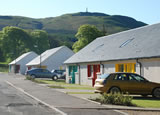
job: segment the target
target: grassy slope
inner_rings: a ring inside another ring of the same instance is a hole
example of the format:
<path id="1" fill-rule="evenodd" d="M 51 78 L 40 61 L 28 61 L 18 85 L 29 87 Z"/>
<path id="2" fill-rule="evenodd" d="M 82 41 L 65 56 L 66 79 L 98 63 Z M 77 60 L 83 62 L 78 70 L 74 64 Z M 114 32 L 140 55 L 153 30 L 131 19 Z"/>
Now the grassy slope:
<path id="1" fill-rule="evenodd" d="M 103 25 L 104 25 L 108 35 L 109 34 L 110 34 L 138 27 L 146 25 L 145 23 L 136 21 L 135 19 L 129 17 L 121 16 L 112 16 L 100 13 L 93 13 L 79 12 L 81 13 L 70 14 L 66 14 L 61 16 L 48 18 L 40 19 L 36 19 L 24 17 L 16 16 L 0 16 L 0 31 L 3 27 L 8 26 L 17 26 L 24 29 L 42 29 L 47 31 L 52 38 L 58 39 L 62 42 L 66 42 L 70 44 L 71 46 L 75 41 L 75 35 L 79 27 L 84 24 L 90 24 L 94 25 L 100 29 L 101 30 L 103 30 Z"/>

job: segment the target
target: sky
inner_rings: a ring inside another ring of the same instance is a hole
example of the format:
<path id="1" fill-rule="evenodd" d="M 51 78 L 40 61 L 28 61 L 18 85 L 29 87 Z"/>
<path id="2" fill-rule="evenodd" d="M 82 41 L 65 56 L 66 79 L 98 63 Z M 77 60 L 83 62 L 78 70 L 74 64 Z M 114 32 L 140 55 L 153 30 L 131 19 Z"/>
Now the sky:
<path id="1" fill-rule="evenodd" d="M 0 0 L 0 15 L 7 16 L 5 15 L 18 16 L 22 16 L 34 18 L 39 18 L 54 17 L 62 15 L 68 13 L 85 12 L 87 7 L 88 8 L 88 12 L 98 12 L 107 14 L 112 15 L 119 15 L 128 16 L 134 18 L 139 21 L 146 22 L 144 23 L 151 24 L 160 23 L 160 14 L 159 16 L 160 8 L 160 0 Z"/>

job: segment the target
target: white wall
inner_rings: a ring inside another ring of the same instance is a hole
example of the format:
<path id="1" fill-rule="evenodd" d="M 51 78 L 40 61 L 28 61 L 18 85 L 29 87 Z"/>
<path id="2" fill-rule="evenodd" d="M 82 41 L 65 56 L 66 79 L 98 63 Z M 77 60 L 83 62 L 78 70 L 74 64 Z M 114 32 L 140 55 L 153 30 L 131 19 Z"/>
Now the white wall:
<path id="1" fill-rule="evenodd" d="M 111 73 L 115 72 L 115 64 L 113 64 L 107 63 L 109 64 L 105 63 L 104 66 L 104 73 Z"/>
<path id="2" fill-rule="evenodd" d="M 81 85 L 88 85 L 92 86 L 92 80 L 93 76 L 92 75 L 89 79 L 87 71 L 87 65 L 85 64 L 81 64 L 80 67 L 80 77 L 81 75 L 80 80 Z"/>
<path id="3" fill-rule="evenodd" d="M 66 66 L 66 83 L 69 83 L 69 69 L 67 65 Z"/>
<path id="4" fill-rule="evenodd" d="M 27 69 L 27 68 L 26 64 L 32 60 L 36 57 L 38 56 L 38 55 L 34 53 L 31 53 L 25 57 L 21 60 L 20 61 L 18 64 L 20 64 L 20 74 L 25 74 L 25 73 Z"/>
<path id="5" fill-rule="evenodd" d="M 160 83 L 160 59 L 142 59 L 144 60 L 140 60 L 142 64 L 142 70 L 141 68 L 142 73 L 142 77 L 143 76 L 146 78 L 151 81 Z"/>
<path id="6" fill-rule="evenodd" d="M 106 62 L 100 63 L 104 65 L 104 73 L 110 73 L 115 72 L 115 64 L 126 63 L 136 63 L 136 73 L 139 74 L 140 74 L 140 71 L 142 76 L 149 80 L 155 82 L 159 82 L 160 84 L 160 59 L 142 59 L 144 60 L 140 59 L 142 60 L 138 60 L 142 65 L 141 70 L 140 69 L 140 67 L 139 63 L 136 62 L 136 60 L 119 61 Z M 88 85 L 92 86 L 92 77 L 90 78 L 88 78 L 87 70 L 87 66 L 88 64 L 80 64 L 80 74 L 76 74 L 79 75 L 80 75 L 80 79 L 81 85 Z M 102 72 L 103 66 L 101 66 L 101 75 L 103 71 Z M 66 70 L 67 74 L 68 68 L 66 69 L 67 71 Z M 89 63 L 89 64 L 93 64 L 94 63 Z M 96 64 L 98 64 L 97 62 Z M 78 81 L 77 82 L 78 84 Z"/>
<path id="7" fill-rule="evenodd" d="M 31 53 L 27 55 L 22 59 L 17 62 L 16 61 L 16 65 L 20 65 L 20 68 L 19 73 L 21 74 L 25 74 L 25 73 L 27 69 L 27 68 L 26 64 L 36 57 L 39 56 L 35 53 Z M 11 65 L 11 72 L 14 72 L 15 68 L 15 64 L 13 65 Z"/>
<path id="8" fill-rule="evenodd" d="M 65 70 L 65 65 L 63 65 L 64 61 L 66 60 L 74 54 L 71 50 L 65 47 L 63 47 L 63 48 L 59 50 L 51 56 L 48 58 L 43 62 L 42 61 L 42 65 L 47 66 L 47 69 L 51 71 L 51 70 L 56 69 L 60 69 L 60 65 L 61 67 L 62 65 Z"/>

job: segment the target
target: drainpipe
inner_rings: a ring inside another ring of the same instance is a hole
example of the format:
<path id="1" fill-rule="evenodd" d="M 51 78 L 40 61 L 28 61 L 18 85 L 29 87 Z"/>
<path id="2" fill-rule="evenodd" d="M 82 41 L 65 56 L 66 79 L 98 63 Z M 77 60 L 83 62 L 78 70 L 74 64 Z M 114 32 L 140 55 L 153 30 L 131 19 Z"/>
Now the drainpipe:
<path id="1" fill-rule="evenodd" d="M 139 64 L 140 68 L 140 76 L 142 74 L 141 70 L 142 66 L 142 63 L 137 60 L 139 59 L 136 59 L 136 62 Z"/>
<path id="2" fill-rule="evenodd" d="M 78 77 L 79 81 L 79 86 L 81 84 L 80 79 L 81 81 L 80 72 L 80 65 L 78 64 L 75 65 L 78 67 L 78 75 L 79 79 Z"/>
<path id="3" fill-rule="evenodd" d="M 80 82 L 81 78 L 80 74 L 81 76 L 80 71 L 80 65 L 78 65 L 79 73 L 79 85 L 81 85 L 81 80 Z"/>
<path id="4" fill-rule="evenodd" d="M 104 74 L 104 63 L 103 65 L 100 61 L 100 65 L 102 66 L 102 74 Z"/>

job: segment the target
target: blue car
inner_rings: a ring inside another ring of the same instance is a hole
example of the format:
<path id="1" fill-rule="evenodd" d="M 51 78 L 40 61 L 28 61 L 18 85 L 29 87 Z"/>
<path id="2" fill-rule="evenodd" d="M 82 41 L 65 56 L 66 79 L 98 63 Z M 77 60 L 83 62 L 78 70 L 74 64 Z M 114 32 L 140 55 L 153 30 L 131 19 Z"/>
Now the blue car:
<path id="1" fill-rule="evenodd" d="M 38 68 L 33 68 L 35 69 L 28 70 L 26 73 L 26 75 L 28 75 L 32 77 L 33 78 L 51 78 L 53 80 L 57 80 L 58 78 L 58 76 L 54 73 L 53 73 L 46 69 Z"/>

